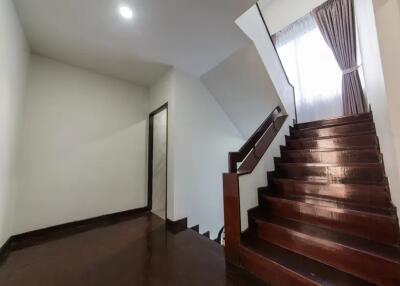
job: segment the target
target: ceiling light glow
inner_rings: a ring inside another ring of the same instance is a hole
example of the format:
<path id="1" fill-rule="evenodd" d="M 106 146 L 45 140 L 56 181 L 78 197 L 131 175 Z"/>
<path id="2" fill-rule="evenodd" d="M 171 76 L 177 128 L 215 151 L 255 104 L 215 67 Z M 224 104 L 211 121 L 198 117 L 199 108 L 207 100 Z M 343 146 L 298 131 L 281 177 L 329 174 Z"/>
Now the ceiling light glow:
<path id="1" fill-rule="evenodd" d="M 123 19 L 129 20 L 133 18 L 133 12 L 132 8 L 131 8 L 128 6 L 124 5 L 120 5 L 118 9 L 119 13 Z"/>

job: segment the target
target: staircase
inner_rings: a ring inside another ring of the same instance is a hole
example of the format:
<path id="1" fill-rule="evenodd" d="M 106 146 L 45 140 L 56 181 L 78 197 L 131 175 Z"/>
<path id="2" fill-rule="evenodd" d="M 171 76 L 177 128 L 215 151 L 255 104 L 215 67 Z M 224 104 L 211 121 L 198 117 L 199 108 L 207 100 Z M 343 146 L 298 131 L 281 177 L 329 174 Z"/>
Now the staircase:
<path id="1" fill-rule="evenodd" d="M 272 285 L 292 286 L 307 285 L 375 285 L 400 286 L 400 258 L 398 221 L 395 208 L 391 202 L 390 192 L 371 112 L 359 115 L 294 125 L 286 139 L 286 146 L 281 148 L 282 157 L 275 159 L 275 171 L 267 174 L 270 186 L 259 189 L 259 207 L 249 211 L 249 229 L 241 235 L 239 251 L 240 266 Z"/>

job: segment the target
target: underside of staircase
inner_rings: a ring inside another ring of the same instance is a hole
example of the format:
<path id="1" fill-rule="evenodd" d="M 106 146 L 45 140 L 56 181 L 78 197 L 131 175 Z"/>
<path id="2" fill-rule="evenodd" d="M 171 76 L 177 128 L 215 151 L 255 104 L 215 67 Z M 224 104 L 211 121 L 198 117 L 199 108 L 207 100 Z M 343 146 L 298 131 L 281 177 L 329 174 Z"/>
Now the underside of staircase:
<path id="1" fill-rule="evenodd" d="M 286 139 L 286 146 L 281 146 L 281 158 L 275 158 L 275 171 L 267 174 L 270 186 L 259 189 L 259 206 L 249 211 L 249 228 L 240 238 L 239 256 L 241 266 L 256 276 L 273 285 L 295 286 L 302 285 L 373 285 L 400 286 L 399 226 L 396 210 L 391 201 L 390 190 L 371 112 L 358 115 L 299 124 L 290 129 L 290 135 Z"/>

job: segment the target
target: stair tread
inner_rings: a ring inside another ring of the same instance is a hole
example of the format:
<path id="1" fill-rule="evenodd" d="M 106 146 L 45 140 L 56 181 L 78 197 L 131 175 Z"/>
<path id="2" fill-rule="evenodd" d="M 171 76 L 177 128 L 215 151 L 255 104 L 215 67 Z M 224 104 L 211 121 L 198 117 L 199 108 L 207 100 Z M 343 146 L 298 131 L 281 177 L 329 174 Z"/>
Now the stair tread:
<path id="1" fill-rule="evenodd" d="M 329 140 L 334 139 L 353 138 L 358 138 L 361 136 L 369 136 L 376 137 L 376 135 L 375 131 L 371 131 L 371 132 L 360 134 L 355 133 L 353 134 L 341 134 L 329 136 L 313 137 L 302 137 L 298 138 L 289 136 L 287 138 L 288 141 L 297 141 L 295 142 L 304 141 L 310 141 Z"/>
<path id="2" fill-rule="evenodd" d="M 359 119 L 361 120 L 357 120 L 348 122 L 334 123 L 330 123 L 323 125 L 319 125 L 307 127 L 293 127 L 292 131 L 296 133 L 297 132 L 310 132 L 316 130 L 322 130 L 338 128 L 344 128 L 354 126 L 358 126 L 366 124 L 372 124 L 371 128 L 375 128 L 375 127 L 372 120 L 370 119 Z"/>
<path id="3" fill-rule="evenodd" d="M 300 233 L 320 239 L 325 240 L 352 248 L 356 250 L 370 254 L 400 264 L 400 248 L 395 246 L 391 246 L 383 244 L 370 240 L 348 234 L 346 234 L 323 228 L 309 224 L 278 217 L 266 214 L 260 209 L 250 214 L 254 219 L 267 222 Z"/>
<path id="4" fill-rule="evenodd" d="M 288 181 L 305 184 L 322 185 L 340 185 L 359 186 L 364 186 L 366 185 L 374 187 L 387 187 L 387 185 L 386 183 L 382 184 L 376 184 L 370 183 L 366 184 L 354 183 L 332 183 L 328 181 L 320 180 L 314 180 L 316 181 L 310 180 L 303 180 L 302 178 L 296 179 L 298 178 L 287 178 L 274 176 L 272 179 L 275 180 L 284 181 Z"/>
<path id="5" fill-rule="evenodd" d="M 288 134 L 290 135 L 286 135 L 287 138 L 293 140 L 301 139 L 306 140 L 310 140 L 327 139 L 344 137 L 361 136 L 367 136 L 376 135 L 376 130 L 372 129 L 370 130 L 348 131 L 342 131 L 342 132 L 331 130 L 329 129 L 336 128 L 338 127 L 328 127 L 323 133 L 323 131 L 317 132 L 323 128 L 320 128 L 307 131 L 309 133 L 303 132 L 303 134 L 302 135 L 299 131 L 301 130 L 296 130 L 297 132 L 292 131 Z M 311 132 L 313 131 L 314 133 Z"/>
<path id="6" fill-rule="evenodd" d="M 283 165 L 294 166 L 298 165 L 306 167 L 357 167 L 366 167 L 364 168 L 373 167 L 377 167 L 377 166 L 381 167 L 383 165 L 379 162 L 372 162 L 374 163 L 368 162 L 361 162 L 363 163 L 358 162 L 354 162 L 336 163 L 320 163 L 300 162 L 279 162 L 278 165 Z"/>
<path id="7" fill-rule="evenodd" d="M 342 210 L 352 211 L 360 213 L 364 213 L 370 215 L 375 215 L 384 216 L 390 218 L 394 218 L 394 208 L 376 208 L 359 205 L 356 205 L 338 200 L 312 197 L 308 196 L 285 196 L 277 194 L 270 194 L 262 193 L 261 196 L 267 199 L 269 198 L 289 201 L 299 203 L 308 204 L 316 207 L 320 207 L 329 209 Z"/>
<path id="8" fill-rule="evenodd" d="M 306 135 L 300 134 L 292 134 L 287 138 L 292 140 L 301 139 L 311 139 L 317 140 L 322 138 L 323 139 L 335 138 L 339 137 L 350 136 L 373 135 L 377 134 L 375 130 L 368 130 L 366 131 L 360 131 L 344 132 L 340 133 L 338 132 L 334 133 L 333 131 L 329 132 L 333 134 L 329 135 L 313 134 L 304 134 Z M 315 129 L 318 130 L 320 129 Z"/>
<path id="9" fill-rule="evenodd" d="M 344 202 L 361 205 L 373 206 L 379 208 L 390 206 L 392 206 L 388 185 L 380 184 L 370 184 L 338 183 L 333 183 L 297 180 L 290 178 L 279 178 L 269 175 L 270 186 L 259 188 L 259 192 L 270 191 L 282 194 L 298 196 L 306 195 L 311 197 L 322 198 L 332 198 Z"/>
<path id="10" fill-rule="evenodd" d="M 276 174 L 281 177 L 294 178 L 299 179 L 299 178 L 316 181 L 337 182 L 358 182 L 368 183 L 373 182 L 378 184 L 387 181 L 384 171 L 383 164 L 379 162 L 369 163 L 366 162 L 362 163 L 357 162 L 345 163 L 327 163 L 289 162 L 282 162 L 276 161 Z"/>
<path id="11" fill-rule="evenodd" d="M 358 126 L 371 127 L 371 129 L 375 129 L 375 125 L 371 118 L 365 118 L 363 119 L 355 120 L 347 122 L 342 122 L 338 124 L 340 125 L 335 126 L 323 125 L 319 125 L 308 127 L 301 127 L 300 125 L 300 128 L 292 127 L 291 130 L 295 132 L 304 132 L 317 130 L 336 129 L 334 128 L 345 129 L 349 129 L 347 128 L 354 126 L 352 125 Z M 330 123 L 333 124 L 335 123 Z"/>
<path id="12" fill-rule="evenodd" d="M 374 150 L 378 151 L 378 145 L 367 145 L 363 146 L 353 146 L 334 148 L 324 148 L 326 147 L 318 148 L 314 148 L 294 149 L 285 149 L 284 152 L 311 152 L 331 152 L 350 151 L 348 152 L 355 151 Z"/>
<path id="13" fill-rule="evenodd" d="M 301 122 L 302 123 L 297 123 L 297 125 L 301 124 L 305 124 L 321 122 L 329 121 L 334 120 L 348 119 L 355 118 L 363 118 L 365 117 L 372 118 L 371 113 L 372 112 L 366 111 L 368 112 L 364 112 L 350 115 L 342 115 L 334 117 L 323 119 L 311 121 Z"/>
<path id="14" fill-rule="evenodd" d="M 330 177 L 322 176 L 309 176 L 283 177 L 279 175 L 273 175 L 277 178 L 283 178 L 292 179 L 297 181 L 312 182 L 330 184 L 348 184 L 369 185 L 387 185 L 387 177 L 383 180 L 378 182 L 378 181 L 373 182 L 367 181 L 361 179 L 347 178 Z"/>
<path id="15" fill-rule="evenodd" d="M 307 149 L 287 150 L 283 150 L 282 153 L 285 154 L 291 154 L 289 155 L 296 154 L 305 154 L 324 153 L 322 154 L 331 153 L 341 153 L 345 154 L 349 153 L 350 154 L 366 152 L 377 152 L 378 154 L 378 148 L 377 150 L 376 146 L 371 146 L 370 149 L 367 145 L 367 147 L 353 150 L 345 149 L 329 149 L 325 150 L 315 149 Z"/>
<path id="16" fill-rule="evenodd" d="M 256 254 L 260 255 L 264 258 L 272 261 L 317 283 L 317 284 L 329 286 L 339 285 L 343 286 L 368 285 L 374 285 L 348 274 L 303 256 L 274 245 L 252 237 L 249 235 L 242 235 L 242 245 Z"/>
<path id="17" fill-rule="evenodd" d="M 306 122 L 298 123 L 300 124 L 295 124 L 294 128 L 297 130 L 303 130 L 303 129 L 333 126 L 337 126 L 357 123 L 364 122 L 372 121 L 373 120 L 371 114 L 372 113 L 367 112 L 363 113 L 349 116 L 345 116 L 334 118 L 322 120 Z M 304 127 L 307 125 L 312 125 L 309 127 Z"/>
<path id="18" fill-rule="evenodd" d="M 384 204 L 375 204 L 371 205 L 371 202 L 365 203 L 367 202 L 357 200 L 353 200 L 345 198 L 330 196 L 326 193 L 322 194 L 304 193 L 303 194 L 299 193 L 283 193 L 278 191 L 272 190 L 268 187 L 263 188 L 259 188 L 259 191 L 267 195 L 269 194 L 280 194 L 284 197 L 290 198 L 292 197 L 294 198 L 299 197 L 304 198 L 309 200 L 307 201 L 316 200 L 322 203 L 318 205 L 320 206 L 324 204 L 322 202 L 326 202 L 325 205 L 329 205 L 329 203 L 334 203 L 341 204 L 351 207 L 352 206 L 359 207 L 357 206 L 364 207 L 374 210 L 384 210 L 383 213 L 390 212 L 396 212 L 391 202 L 389 200 Z M 370 194 L 366 193 L 364 194 L 367 196 Z"/>
<path id="19" fill-rule="evenodd" d="M 285 163 L 329 163 L 327 164 L 336 163 L 382 163 L 382 156 L 376 147 L 375 149 L 353 150 L 341 150 L 337 151 L 329 150 L 316 150 L 310 151 L 306 149 L 304 150 L 282 150 L 281 155 L 280 162 Z"/>

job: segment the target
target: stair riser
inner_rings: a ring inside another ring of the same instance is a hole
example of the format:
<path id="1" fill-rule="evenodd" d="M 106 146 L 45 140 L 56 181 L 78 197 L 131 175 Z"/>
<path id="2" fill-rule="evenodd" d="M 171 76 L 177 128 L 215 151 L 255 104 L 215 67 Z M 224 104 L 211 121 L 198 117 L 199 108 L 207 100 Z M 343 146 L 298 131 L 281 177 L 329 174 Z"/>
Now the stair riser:
<path id="1" fill-rule="evenodd" d="M 396 220 L 391 217 L 342 209 L 330 208 L 318 206 L 310 204 L 279 199 L 269 197 L 265 199 L 261 199 L 261 204 L 270 214 L 284 218 L 298 221 L 332 229 L 345 233 L 352 234 L 357 236 L 392 245 L 397 243 L 397 233 Z M 372 227 L 374 225 L 379 227 L 379 231 Z"/>
<path id="2" fill-rule="evenodd" d="M 372 135 L 362 135 L 358 136 L 346 137 L 342 137 L 323 139 L 294 139 L 286 138 L 287 148 L 292 150 L 295 149 L 331 149 L 352 147 L 356 147 L 377 146 L 378 142 L 376 136 Z"/>
<path id="3" fill-rule="evenodd" d="M 365 123 L 353 124 L 334 127 L 314 129 L 308 129 L 310 130 L 305 129 L 301 130 L 291 129 L 291 136 L 295 138 L 314 137 L 324 137 L 329 136 L 346 135 L 366 133 L 375 132 L 375 128 L 373 122 L 367 122 Z"/>
<path id="4" fill-rule="evenodd" d="M 339 125 L 355 123 L 362 121 L 368 120 L 372 120 L 371 114 L 367 113 L 358 116 L 350 117 L 346 117 L 334 119 L 312 122 L 296 124 L 295 128 L 297 129 L 310 128 L 316 128 L 324 126 Z"/>
<path id="5" fill-rule="evenodd" d="M 376 150 L 367 150 L 363 151 L 346 151 L 324 152 L 309 152 L 287 151 L 282 153 L 282 157 L 281 162 L 292 163 L 324 163 L 328 164 L 351 163 L 377 163 L 381 161 L 381 157 L 380 153 Z"/>
<path id="6" fill-rule="evenodd" d="M 400 272 L 399 270 L 400 264 L 363 252 L 351 248 L 331 241 L 320 239 L 266 222 L 262 221 L 257 221 L 257 234 L 259 238 L 289 250 L 331 266 L 335 268 L 363 279 L 378 285 L 393 286 L 400 285 Z M 378 266 L 380 271 L 376 271 Z"/>
<path id="7" fill-rule="evenodd" d="M 303 286 L 321 286 L 315 282 L 310 280 L 303 276 L 294 272 L 275 262 L 262 257 L 242 246 L 241 245 L 240 254 L 240 258 L 242 267 L 257 277 L 270 284 L 276 286 L 286 286 L 290 285 Z"/>
<path id="8" fill-rule="evenodd" d="M 377 183 L 384 182 L 385 176 L 383 169 L 380 165 L 374 166 L 363 167 L 359 166 L 355 167 L 354 166 L 350 167 L 332 166 L 329 167 L 325 166 L 297 166 L 281 164 L 277 166 L 277 170 L 278 174 L 282 177 L 292 178 L 313 177 L 325 177 L 333 180 L 350 181 L 360 181 L 364 182 Z"/>
<path id="9" fill-rule="evenodd" d="M 390 204 L 390 199 L 389 194 L 385 186 L 341 184 L 314 184 L 302 183 L 294 181 L 272 180 L 272 188 L 279 194 L 287 196 L 301 196 L 303 195 L 336 199 L 344 201 L 353 202 L 362 205 L 380 207 L 388 207 Z"/>

